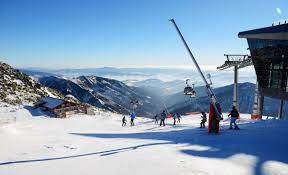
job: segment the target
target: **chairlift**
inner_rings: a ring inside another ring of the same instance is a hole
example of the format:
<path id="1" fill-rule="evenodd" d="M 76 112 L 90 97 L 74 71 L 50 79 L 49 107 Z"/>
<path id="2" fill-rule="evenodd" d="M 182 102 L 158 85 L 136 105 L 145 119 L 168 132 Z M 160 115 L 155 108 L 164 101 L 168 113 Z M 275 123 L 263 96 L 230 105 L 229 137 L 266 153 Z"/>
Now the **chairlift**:
<path id="1" fill-rule="evenodd" d="M 186 82 L 186 87 L 184 89 L 184 95 L 186 95 L 192 97 L 196 97 L 196 91 L 194 89 L 194 84 L 192 84 L 192 88 L 188 83 L 189 79 L 187 79 Z"/>
<path id="2" fill-rule="evenodd" d="M 133 101 L 135 100 L 131 100 L 130 103 L 132 105 L 135 107 L 140 104 L 138 100 Z"/>

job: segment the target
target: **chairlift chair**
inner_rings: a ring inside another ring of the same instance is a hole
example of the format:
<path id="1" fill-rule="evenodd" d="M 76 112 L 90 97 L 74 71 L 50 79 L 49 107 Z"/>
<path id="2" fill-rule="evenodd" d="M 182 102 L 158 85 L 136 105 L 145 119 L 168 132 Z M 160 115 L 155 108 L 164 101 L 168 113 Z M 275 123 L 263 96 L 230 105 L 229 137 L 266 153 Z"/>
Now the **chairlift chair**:
<path id="1" fill-rule="evenodd" d="M 192 97 L 196 97 L 196 91 L 194 89 L 194 84 L 192 84 L 192 88 L 188 83 L 189 79 L 187 79 L 186 82 L 186 87 L 184 89 L 184 95 L 186 95 Z"/>

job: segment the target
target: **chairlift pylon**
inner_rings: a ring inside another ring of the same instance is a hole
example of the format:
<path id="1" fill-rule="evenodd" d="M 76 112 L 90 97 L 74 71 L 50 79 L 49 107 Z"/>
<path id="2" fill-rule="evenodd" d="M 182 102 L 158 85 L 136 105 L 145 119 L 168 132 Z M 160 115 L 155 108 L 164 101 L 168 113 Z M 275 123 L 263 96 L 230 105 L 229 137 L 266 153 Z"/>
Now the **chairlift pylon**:
<path id="1" fill-rule="evenodd" d="M 192 97 L 196 97 L 196 91 L 194 89 L 194 84 L 192 84 L 192 87 L 190 86 L 188 82 L 190 79 L 186 79 L 186 87 L 184 89 L 184 95 L 186 95 Z"/>

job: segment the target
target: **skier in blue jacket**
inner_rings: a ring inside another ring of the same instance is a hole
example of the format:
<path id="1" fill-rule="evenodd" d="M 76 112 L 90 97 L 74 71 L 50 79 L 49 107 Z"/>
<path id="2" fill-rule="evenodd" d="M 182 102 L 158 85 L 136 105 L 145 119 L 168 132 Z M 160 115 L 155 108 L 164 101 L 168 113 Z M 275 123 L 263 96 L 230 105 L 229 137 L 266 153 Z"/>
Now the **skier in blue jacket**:
<path id="1" fill-rule="evenodd" d="M 173 116 L 173 122 L 174 120 L 173 125 L 176 125 L 176 118 L 179 116 L 177 114 L 179 113 L 175 113 Z"/>
<path id="2" fill-rule="evenodd" d="M 134 126 L 134 120 L 136 116 L 133 111 L 130 116 L 130 126 Z"/>

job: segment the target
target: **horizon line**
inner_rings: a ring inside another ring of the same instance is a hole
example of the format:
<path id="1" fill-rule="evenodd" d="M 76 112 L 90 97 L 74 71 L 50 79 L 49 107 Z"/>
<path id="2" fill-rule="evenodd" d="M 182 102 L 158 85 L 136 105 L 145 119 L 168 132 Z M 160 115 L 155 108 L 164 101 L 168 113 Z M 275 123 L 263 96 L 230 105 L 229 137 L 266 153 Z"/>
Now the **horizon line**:
<path id="1" fill-rule="evenodd" d="M 195 69 L 197 68 L 193 65 L 188 65 L 190 66 L 184 65 L 167 65 L 163 66 L 153 65 L 147 65 L 141 66 L 135 65 L 132 65 L 128 66 L 90 66 L 84 67 L 86 66 L 74 67 L 63 67 L 53 68 L 49 66 L 45 67 L 37 66 L 15 66 L 15 68 L 20 69 L 28 69 L 35 70 L 44 69 L 52 70 L 71 69 L 97 69 L 106 68 L 125 69 L 133 69 L 133 68 L 137 69 L 137 68 L 139 69 L 143 68 L 143 69 L 147 68 L 147 69 L 151 68 L 151 69 L 155 68 L 156 69 Z M 212 69 L 216 70 L 217 66 L 215 65 L 201 65 L 201 67 L 203 70 L 207 70 Z"/>

